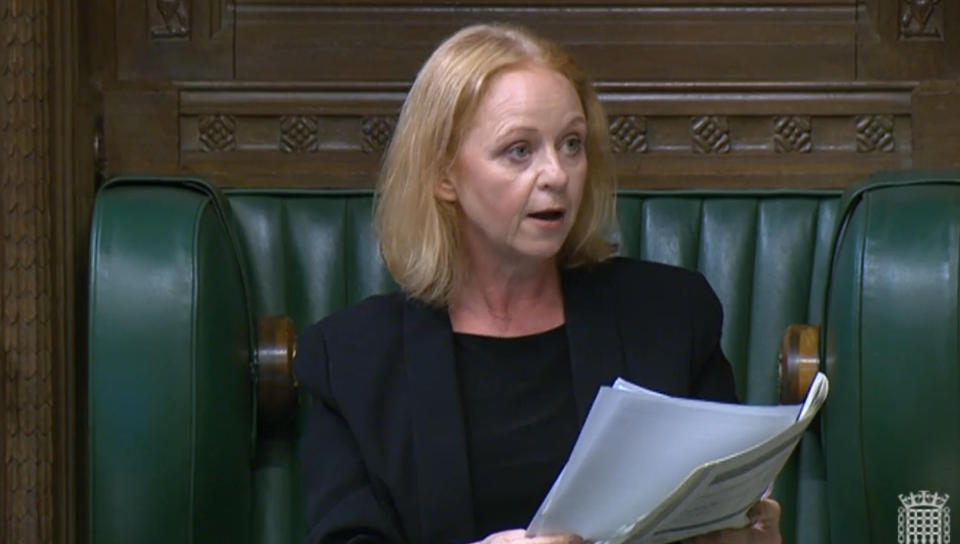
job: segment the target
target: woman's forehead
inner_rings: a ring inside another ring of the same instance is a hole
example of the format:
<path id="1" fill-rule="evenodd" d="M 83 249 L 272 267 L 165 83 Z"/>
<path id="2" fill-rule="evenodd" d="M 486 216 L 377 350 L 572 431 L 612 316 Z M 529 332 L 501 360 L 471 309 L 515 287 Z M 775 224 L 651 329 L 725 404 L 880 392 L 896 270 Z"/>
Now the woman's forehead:
<path id="1" fill-rule="evenodd" d="M 470 125 L 487 125 L 497 131 L 509 130 L 508 125 L 547 118 L 559 122 L 568 123 L 573 117 L 583 117 L 581 101 L 572 83 L 563 75 L 551 69 L 537 66 L 516 68 L 499 73 L 491 81 L 485 92 L 478 102 Z"/>

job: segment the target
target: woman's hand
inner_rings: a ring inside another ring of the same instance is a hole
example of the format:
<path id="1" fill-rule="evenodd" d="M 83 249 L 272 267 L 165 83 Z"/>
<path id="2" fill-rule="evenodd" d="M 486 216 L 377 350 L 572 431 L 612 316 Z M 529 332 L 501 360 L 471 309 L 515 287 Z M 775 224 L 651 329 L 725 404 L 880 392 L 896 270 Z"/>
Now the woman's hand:
<path id="1" fill-rule="evenodd" d="M 781 538 L 779 524 L 781 509 L 779 503 L 773 499 L 763 498 L 748 511 L 749 525 L 740 529 L 729 529 L 715 532 L 688 539 L 685 544 L 781 544 Z"/>
<path id="2" fill-rule="evenodd" d="M 586 542 L 576 535 L 566 534 L 531 537 L 526 537 L 526 530 L 522 529 L 515 529 L 491 534 L 478 543 L 474 544 L 501 544 L 506 543 L 529 544 L 582 544 Z"/>

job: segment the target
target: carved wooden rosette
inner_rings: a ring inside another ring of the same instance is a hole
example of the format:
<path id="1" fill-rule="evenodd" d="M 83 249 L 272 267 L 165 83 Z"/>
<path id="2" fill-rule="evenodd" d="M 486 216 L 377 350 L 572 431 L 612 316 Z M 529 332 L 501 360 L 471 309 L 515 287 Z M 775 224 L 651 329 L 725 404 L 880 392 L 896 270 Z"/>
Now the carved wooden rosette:
<path id="1" fill-rule="evenodd" d="M 861 115 L 856 118 L 857 140 L 857 151 L 862 153 L 875 152 L 882 152 L 889 153 L 895 151 L 894 120 L 893 115 Z"/>
<path id="2" fill-rule="evenodd" d="M 775 116 L 773 121 L 774 131 L 774 147 L 776 152 L 783 153 L 796 152 L 805 153 L 809 153 L 812 149 L 811 123 L 810 116 Z"/>
<path id="3" fill-rule="evenodd" d="M 629 152 L 638 153 L 643 153 L 648 151 L 648 145 L 646 135 L 646 124 L 645 120 L 642 116 L 628 115 L 611 117 L 609 126 L 610 134 L 611 148 L 614 153 L 625 153 Z"/>
<path id="4" fill-rule="evenodd" d="M 706 116 L 694 117 L 691 121 L 692 150 L 697 154 L 719 153 L 729 153 L 731 148 L 727 118 L 723 116 Z"/>
<path id="5" fill-rule="evenodd" d="M 282 116 L 280 124 L 280 150 L 286 153 L 308 153 L 317 151 L 318 129 L 317 116 L 299 115 L 294 116 Z"/>
<path id="6" fill-rule="evenodd" d="M 381 151 L 385 149 L 391 138 L 396 124 L 396 118 L 388 116 L 369 116 L 362 119 L 361 124 L 363 136 L 363 151 L 369 153 Z"/>
<path id="7" fill-rule="evenodd" d="M 14 543 L 52 542 L 54 535 L 54 399 L 52 329 L 52 241 L 49 89 L 47 76 L 51 55 L 49 22 L 50 0 L 0 0 L 0 26 L 3 30 L 0 63 L 0 132 L 3 209 L 0 231 L 3 240 L 0 301 L 0 338 L 2 342 L 0 397 L 3 401 L 0 446 L 2 454 L 0 541 Z"/>
<path id="8" fill-rule="evenodd" d="M 208 115 L 199 117 L 199 135 L 200 149 L 205 152 L 222 151 L 231 151 L 237 148 L 235 135 L 236 127 L 236 120 L 232 115 Z"/>

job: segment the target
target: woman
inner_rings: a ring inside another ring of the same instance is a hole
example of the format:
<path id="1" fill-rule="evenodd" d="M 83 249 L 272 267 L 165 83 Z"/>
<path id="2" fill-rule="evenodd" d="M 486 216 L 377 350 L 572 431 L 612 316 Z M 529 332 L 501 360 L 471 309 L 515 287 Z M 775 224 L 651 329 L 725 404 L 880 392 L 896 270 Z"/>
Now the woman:
<path id="1" fill-rule="evenodd" d="M 484 25 L 465 28 L 440 45 L 420 71 L 404 105 L 383 169 L 375 214 L 384 261 L 404 293 L 374 297 L 320 321 L 302 334 L 295 368 L 301 383 L 313 396 L 313 407 L 300 445 L 310 542 L 425 542 L 574 542 L 577 535 L 528 538 L 522 528 L 531 518 L 564 463 L 598 387 L 620 376 L 669 394 L 736 401 L 731 370 L 719 347 L 721 308 L 713 292 L 699 274 L 667 266 L 612 258 L 615 249 L 609 242 L 614 225 L 614 183 L 607 143 L 607 121 L 588 81 L 571 59 L 554 45 L 517 28 Z M 759 519 L 752 527 L 703 536 L 713 542 L 777 542 L 779 509 L 774 501 L 763 501 L 754 509 Z"/>

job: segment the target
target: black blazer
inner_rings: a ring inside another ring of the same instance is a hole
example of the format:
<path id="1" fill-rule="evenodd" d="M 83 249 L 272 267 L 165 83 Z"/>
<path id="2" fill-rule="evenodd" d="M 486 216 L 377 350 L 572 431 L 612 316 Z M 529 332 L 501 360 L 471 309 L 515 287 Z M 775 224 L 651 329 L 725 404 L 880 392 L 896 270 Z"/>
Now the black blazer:
<path id="1" fill-rule="evenodd" d="M 309 542 L 374 541 L 403 541 L 421 543 L 447 543 L 467 540 L 475 536 L 467 451 L 454 355 L 452 330 L 446 309 L 432 308 L 398 294 L 375 296 L 332 315 L 305 330 L 300 337 L 295 367 L 300 384 L 311 394 L 313 402 L 300 444 Z M 583 422 L 599 386 L 610 383 L 619 376 L 666 394 L 735 401 L 732 371 L 719 346 L 722 313 L 720 303 L 702 275 L 670 266 L 618 258 L 596 265 L 563 271 L 562 288 L 576 404 Z"/>

